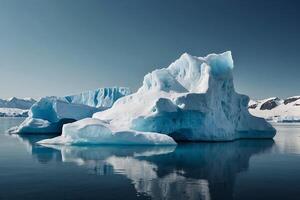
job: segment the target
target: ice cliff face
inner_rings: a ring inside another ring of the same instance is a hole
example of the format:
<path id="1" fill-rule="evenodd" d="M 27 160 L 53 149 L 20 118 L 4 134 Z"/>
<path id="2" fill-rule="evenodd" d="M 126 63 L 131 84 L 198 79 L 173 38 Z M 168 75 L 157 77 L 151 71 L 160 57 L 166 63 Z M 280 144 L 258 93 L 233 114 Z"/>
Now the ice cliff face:
<path id="1" fill-rule="evenodd" d="M 75 95 L 62 97 L 46 97 L 42 98 L 37 102 L 30 108 L 28 116 L 22 124 L 18 127 L 14 127 L 8 131 L 11 133 L 60 133 L 62 128 L 63 124 L 73 122 L 84 118 L 91 117 L 95 112 L 100 111 L 112 106 L 113 103 L 119 98 L 130 93 L 129 88 L 121 88 L 116 87 L 112 88 L 103 88 L 89 91 L 85 92 Z"/>
<path id="2" fill-rule="evenodd" d="M 64 126 L 62 136 L 53 140 L 48 140 L 47 143 L 66 143 L 71 144 L 77 141 L 69 138 L 80 135 L 82 141 L 88 133 L 88 127 L 92 127 L 99 130 L 109 130 L 112 134 L 120 132 L 146 134 L 164 134 L 170 136 L 178 141 L 224 141 L 242 138 L 272 138 L 275 134 L 275 129 L 263 119 L 251 116 L 248 111 L 248 104 L 249 100 L 248 96 L 237 94 L 234 89 L 232 73 L 233 67 L 233 61 L 230 51 L 220 54 L 211 54 L 206 57 L 195 57 L 185 53 L 177 60 L 168 67 L 153 71 L 145 76 L 142 87 L 135 93 L 119 99 L 110 109 L 93 114 L 93 119 L 88 119 Z M 96 134 L 92 137 L 86 138 L 86 143 L 104 138 L 104 134 Z"/>
<path id="3" fill-rule="evenodd" d="M 93 107 L 102 108 L 110 108 L 116 100 L 131 93 L 129 88 L 123 87 L 114 87 L 110 88 L 102 88 L 95 90 L 87 91 L 77 95 L 72 95 L 64 97 L 65 100 L 70 103 L 77 104 L 82 104 Z"/>
<path id="4" fill-rule="evenodd" d="M 266 99 L 254 101 L 249 102 L 249 112 L 253 115 L 259 117 L 265 118 L 267 120 L 275 122 L 300 122 L 300 96 L 294 96 L 285 99 L 281 99 L 277 97 L 274 97 Z"/>

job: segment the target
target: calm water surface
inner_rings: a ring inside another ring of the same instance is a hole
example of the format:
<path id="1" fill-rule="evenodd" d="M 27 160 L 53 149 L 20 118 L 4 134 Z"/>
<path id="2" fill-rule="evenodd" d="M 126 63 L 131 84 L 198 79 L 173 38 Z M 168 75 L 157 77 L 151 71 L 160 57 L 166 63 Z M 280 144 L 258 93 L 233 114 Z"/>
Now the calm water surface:
<path id="1" fill-rule="evenodd" d="M 0 118 L 0 199 L 31 199 L 71 199 L 112 199 L 116 200 L 125 199 L 213 199 L 229 200 L 234 199 L 270 199 L 274 200 L 281 199 L 300 199 L 300 125 L 295 124 L 275 125 L 278 132 L 274 140 L 242 140 L 233 142 L 215 143 L 182 144 L 175 147 L 146 147 L 112 146 L 71 147 L 61 146 L 41 146 L 34 143 L 46 136 L 11 136 L 5 134 L 5 130 L 20 123 L 22 119 L 10 119 Z"/>

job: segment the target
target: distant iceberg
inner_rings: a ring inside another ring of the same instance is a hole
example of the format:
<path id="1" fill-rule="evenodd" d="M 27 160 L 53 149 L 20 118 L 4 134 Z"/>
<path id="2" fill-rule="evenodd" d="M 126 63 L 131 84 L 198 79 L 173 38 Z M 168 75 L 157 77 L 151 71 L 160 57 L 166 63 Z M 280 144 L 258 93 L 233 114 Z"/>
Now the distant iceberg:
<path id="1" fill-rule="evenodd" d="M 9 133 L 32 133 L 30 134 L 39 133 L 60 133 L 64 124 L 72 122 L 92 116 L 95 112 L 99 111 L 104 110 L 112 106 L 114 102 L 119 98 L 124 96 L 130 94 L 130 90 L 128 88 L 120 87 L 114 87 L 112 88 L 103 88 L 95 90 L 84 92 L 77 95 L 68 96 L 62 97 L 46 97 L 42 98 L 31 107 L 29 111 L 29 115 L 21 125 L 17 127 L 14 127 L 8 130 Z"/>
<path id="2" fill-rule="evenodd" d="M 229 51 L 221 54 L 211 54 L 205 57 L 196 57 L 185 53 L 167 68 L 155 70 L 145 76 L 142 87 L 135 93 L 124 97 L 117 100 L 111 108 L 94 114 L 92 118 L 65 125 L 63 129 L 62 135 L 57 138 L 41 141 L 41 143 L 75 144 L 79 142 L 88 144 L 106 141 L 106 143 L 119 143 L 119 139 L 123 137 L 127 139 L 130 133 L 135 144 L 139 143 L 144 144 L 146 138 L 150 138 L 151 133 L 157 137 L 158 141 L 152 144 L 164 144 L 168 141 L 173 144 L 170 139 L 160 137 L 160 135 L 165 135 L 178 141 L 226 141 L 244 138 L 273 138 L 276 132 L 274 128 L 264 119 L 255 117 L 249 114 L 248 109 L 249 96 L 237 94 L 234 89 L 232 72 L 233 68 L 233 62 L 230 50 Z"/>
<path id="3" fill-rule="evenodd" d="M 104 109 L 112 107 L 112 106 L 116 100 L 131 93 L 130 89 L 125 87 L 115 87 L 111 88 L 100 88 L 96 90 L 92 90 L 80 93 L 81 94 L 66 96 L 61 99 L 64 100 L 70 103 L 75 104 L 80 104 L 98 108 Z"/>

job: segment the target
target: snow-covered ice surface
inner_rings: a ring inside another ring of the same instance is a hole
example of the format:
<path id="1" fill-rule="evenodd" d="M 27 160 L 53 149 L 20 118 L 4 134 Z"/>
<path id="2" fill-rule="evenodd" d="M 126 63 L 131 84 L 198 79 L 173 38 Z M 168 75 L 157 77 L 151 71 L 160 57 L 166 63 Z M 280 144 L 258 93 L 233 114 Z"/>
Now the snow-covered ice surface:
<path id="1" fill-rule="evenodd" d="M 257 100 L 258 101 L 253 100 L 249 102 L 249 112 L 253 115 L 259 117 L 261 117 L 273 122 L 300 122 L 300 96 L 295 96 L 284 99 L 281 99 L 277 97 L 267 98 L 269 99 Z"/>
<path id="2" fill-rule="evenodd" d="M 141 145 L 139 144 L 148 145 L 175 145 L 176 143 L 172 138 L 166 135 L 157 133 L 151 133 L 135 131 L 128 130 L 126 131 L 120 131 L 110 126 L 110 124 L 97 119 L 89 118 L 84 119 L 73 123 L 67 124 L 63 126 L 63 132 L 61 136 L 51 139 L 46 139 L 37 143 L 42 144 L 49 144 L 47 143 L 56 144 L 78 145 L 91 144 L 113 144 L 136 145 Z"/>
<path id="3" fill-rule="evenodd" d="M 126 136 L 131 135 L 147 134 L 151 135 L 162 134 L 168 135 L 178 141 L 225 141 L 243 138 L 270 138 L 274 137 L 276 130 L 264 119 L 255 117 L 249 114 L 248 109 L 249 96 L 237 94 L 234 89 L 232 73 L 233 67 L 233 62 L 230 50 L 229 51 L 221 54 L 211 54 L 205 57 L 196 57 L 185 53 L 167 68 L 155 70 L 144 77 L 143 85 L 136 93 L 123 97 L 116 101 L 112 108 L 94 114 L 92 119 L 88 119 L 64 126 L 62 136 L 44 141 L 41 143 L 50 143 L 70 144 L 85 140 L 85 143 L 96 143 L 98 135 L 101 144 L 106 133 L 109 133 L 109 143 L 119 143 L 118 139 L 122 137 L 123 132 Z M 144 144 L 144 137 L 140 137 L 140 142 Z M 110 136 L 117 134 L 112 141 Z M 138 143 L 137 138 L 134 138 L 135 143 Z"/>
<path id="4" fill-rule="evenodd" d="M 129 89 L 125 88 L 119 88 L 116 87 L 112 88 L 104 88 L 85 92 L 81 93 L 81 94 L 63 97 L 46 97 L 42 98 L 37 102 L 30 108 L 28 116 L 25 120 L 20 126 L 11 128 L 8 132 L 11 133 L 60 133 L 62 129 L 63 124 L 90 117 L 96 112 L 102 110 L 106 109 L 112 105 L 115 100 L 121 97 L 130 93 Z"/>

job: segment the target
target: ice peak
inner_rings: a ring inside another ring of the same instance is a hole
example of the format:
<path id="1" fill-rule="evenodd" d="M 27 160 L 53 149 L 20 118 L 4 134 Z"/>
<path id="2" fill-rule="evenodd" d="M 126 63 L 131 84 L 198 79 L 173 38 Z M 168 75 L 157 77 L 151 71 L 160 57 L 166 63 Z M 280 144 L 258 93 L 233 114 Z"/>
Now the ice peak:
<path id="1" fill-rule="evenodd" d="M 219 80 L 227 80 L 232 79 L 233 60 L 232 58 L 231 51 L 227 51 L 221 54 L 210 54 L 205 57 L 196 57 L 191 55 L 187 53 L 183 53 L 180 58 L 173 62 L 168 67 L 153 71 L 145 76 L 142 89 L 151 90 L 173 91 L 180 92 L 188 92 L 186 91 L 201 92 L 205 91 L 208 87 L 210 77 L 213 77 Z"/>
<path id="2" fill-rule="evenodd" d="M 185 59 L 188 58 L 193 57 L 193 56 L 186 52 L 184 52 L 180 57 L 179 59 L 183 59 L 181 58 Z"/>
<path id="3" fill-rule="evenodd" d="M 11 97 L 6 100 L 8 101 L 14 101 L 18 99 L 19 98 L 13 97 Z"/>
<path id="4" fill-rule="evenodd" d="M 231 77 L 231 73 L 234 67 L 231 51 L 227 51 L 221 54 L 209 54 L 209 55 L 205 57 L 206 62 L 211 68 L 211 72 L 213 76 L 221 78 L 230 77 Z"/>

